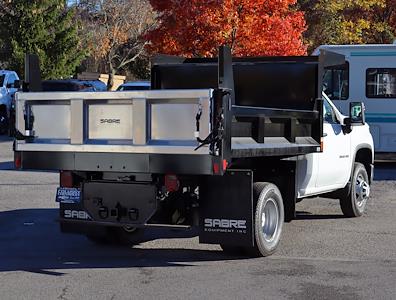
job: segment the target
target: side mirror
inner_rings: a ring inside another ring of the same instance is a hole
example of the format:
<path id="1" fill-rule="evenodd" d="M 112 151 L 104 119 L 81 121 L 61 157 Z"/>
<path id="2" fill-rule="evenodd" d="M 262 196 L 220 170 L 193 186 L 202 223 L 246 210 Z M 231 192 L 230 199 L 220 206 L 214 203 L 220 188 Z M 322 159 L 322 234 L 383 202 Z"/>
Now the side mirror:
<path id="1" fill-rule="evenodd" d="M 20 89 L 21 87 L 21 85 L 20 80 L 15 80 L 14 83 L 13 87 L 17 89 Z"/>
<path id="2" fill-rule="evenodd" d="M 350 109 L 349 116 L 351 125 L 364 125 L 365 123 L 365 108 L 364 103 L 360 102 L 351 102 L 350 105 Z"/>
<path id="3" fill-rule="evenodd" d="M 12 83 L 8 83 L 6 86 L 7 89 L 14 88 L 19 89 L 20 87 L 20 81 L 18 80 L 16 80 Z"/>

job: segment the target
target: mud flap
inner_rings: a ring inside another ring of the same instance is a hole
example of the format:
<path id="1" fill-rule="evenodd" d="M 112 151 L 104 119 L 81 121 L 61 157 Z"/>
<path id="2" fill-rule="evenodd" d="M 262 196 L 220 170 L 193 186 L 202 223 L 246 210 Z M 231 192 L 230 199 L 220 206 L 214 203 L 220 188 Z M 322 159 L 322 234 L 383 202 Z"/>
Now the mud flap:
<path id="1" fill-rule="evenodd" d="M 222 176 L 209 176 L 204 178 L 200 188 L 200 218 L 199 239 L 200 243 L 219 244 L 237 246 L 254 246 L 253 221 L 253 213 L 254 209 L 253 205 L 253 172 L 250 170 L 229 170 Z"/>
<path id="2" fill-rule="evenodd" d="M 83 191 L 83 205 L 85 209 L 94 221 L 117 224 L 132 224 L 141 225 L 146 223 L 153 215 L 157 211 L 156 188 L 154 185 L 147 183 L 124 183 L 102 182 L 89 182 L 84 184 Z"/>

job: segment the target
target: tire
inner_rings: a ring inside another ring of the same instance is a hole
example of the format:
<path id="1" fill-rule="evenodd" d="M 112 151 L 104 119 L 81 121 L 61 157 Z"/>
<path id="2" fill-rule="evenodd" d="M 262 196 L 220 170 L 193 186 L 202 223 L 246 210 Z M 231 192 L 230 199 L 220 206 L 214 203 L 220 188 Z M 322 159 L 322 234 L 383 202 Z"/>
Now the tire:
<path id="1" fill-rule="evenodd" d="M 99 229 L 97 232 L 94 231 L 86 234 L 86 237 L 92 242 L 103 245 L 109 244 L 118 245 L 123 245 L 130 246 L 135 245 L 141 242 L 143 237 L 143 230 L 137 228 L 125 226 L 126 227 L 115 227 L 108 226 Z"/>
<path id="2" fill-rule="evenodd" d="M 108 226 L 96 226 L 93 228 L 91 228 L 89 232 L 85 234 L 88 240 L 96 244 L 103 245 L 111 244 L 115 244 L 117 243 L 117 239 L 115 235 L 112 227 Z"/>
<path id="3" fill-rule="evenodd" d="M 245 248 L 245 252 L 250 256 L 269 256 L 275 252 L 280 240 L 284 219 L 284 211 L 283 200 L 280 192 L 276 185 L 269 183 L 260 182 L 254 183 L 253 188 L 254 200 L 256 204 L 254 218 L 254 232 L 255 246 L 253 247 Z"/>
<path id="4" fill-rule="evenodd" d="M 143 235 L 144 231 L 142 228 L 138 228 L 129 226 L 126 226 L 122 227 L 114 227 L 114 233 L 117 240 L 117 243 L 121 245 L 130 246 L 136 245 L 143 241 Z"/>
<path id="5" fill-rule="evenodd" d="M 244 249 L 242 247 L 226 245 L 222 244 L 220 244 L 221 249 L 222 247 L 223 252 L 229 255 L 235 256 L 239 256 L 244 254 Z"/>
<path id="6" fill-rule="evenodd" d="M 370 188 L 368 175 L 366 170 L 363 164 L 359 163 L 354 163 L 354 167 L 353 172 L 351 178 L 351 185 L 349 191 L 345 195 L 340 198 L 340 203 L 341 209 L 344 215 L 348 217 L 357 217 L 362 216 L 365 211 L 366 206 L 370 195 Z"/>

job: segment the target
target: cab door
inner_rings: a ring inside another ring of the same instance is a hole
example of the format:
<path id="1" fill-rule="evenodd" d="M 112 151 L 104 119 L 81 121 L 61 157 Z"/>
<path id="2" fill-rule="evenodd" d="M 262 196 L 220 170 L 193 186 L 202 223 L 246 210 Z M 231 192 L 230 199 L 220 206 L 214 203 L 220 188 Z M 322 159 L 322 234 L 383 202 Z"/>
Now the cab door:
<path id="1" fill-rule="evenodd" d="M 342 187 L 348 179 L 350 175 L 348 170 L 350 170 L 351 162 L 350 143 L 351 145 L 350 134 L 344 131 L 341 124 L 337 119 L 333 106 L 324 98 L 324 108 L 323 112 L 324 114 L 323 135 L 323 152 L 313 154 L 318 156 L 318 175 L 316 181 L 316 188 L 328 187 L 330 189 L 335 188 L 338 186 Z"/>

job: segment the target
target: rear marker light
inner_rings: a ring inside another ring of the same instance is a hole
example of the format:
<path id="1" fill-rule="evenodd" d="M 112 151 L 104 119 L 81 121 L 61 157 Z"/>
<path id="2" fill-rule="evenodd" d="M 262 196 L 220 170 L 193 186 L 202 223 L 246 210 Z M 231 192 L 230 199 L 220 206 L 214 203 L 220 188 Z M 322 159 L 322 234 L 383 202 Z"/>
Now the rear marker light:
<path id="1" fill-rule="evenodd" d="M 227 160 L 223 159 L 223 171 L 225 171 L 227 169 L 228 165 L 228 164 Z"/>

